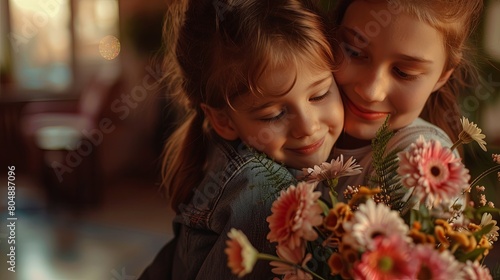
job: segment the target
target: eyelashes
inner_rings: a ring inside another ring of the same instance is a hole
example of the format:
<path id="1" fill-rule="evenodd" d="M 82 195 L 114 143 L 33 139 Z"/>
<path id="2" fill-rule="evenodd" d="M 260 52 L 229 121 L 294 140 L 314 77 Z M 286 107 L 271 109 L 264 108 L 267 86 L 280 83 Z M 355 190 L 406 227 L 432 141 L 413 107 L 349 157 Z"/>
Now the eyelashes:
<path id="1" fill-rule="evenodd" d="M 288 109 L 285 107 L 283 107 L 277 114 L 271 117 L 269 117 L 261 118 L 260 120 L 264 122 L 273 122 L 278 121 L 284 118 L 287 113 L 288 113 Z M 327 91 L 327 92 L 319 96 L 312 97 L 308 100 L 311 102 L 319 102 L 325 99 L 330 93 L 330 91 Z"/>
<path id="2" fill-rule="evenodd" d="M 361 51 L 361 50 L 354 47 L 347 45 L 343 45 L 345 46 L 342 46 L 346 55 L 347 55 L 351 58 L 356 60 L 361 61 L 368 59 L 368 56 Z M 406 81 L 412 81 L 418 79 L 419 75 L 410 74 L 402 70 L 398 67 L 393 67 L 392 71 L 395 76 L 400 79 Z"/>
<path id="3" fill-rule="evenodd" d="M 273 122 L 277 121 L 281 119 L 285 116 L 286 112 L 286 110 L 281 110 L 278 115 L 272 117 L 266 118 L 262 118 L 261 120 L 265 122 Z"/>
<path id="4" fill-rule="evenodd" d="M 317 102 L 322 100 L 325 99 L 330 92 L 331 91 L 327 91 L 327 92 L 319 96 L 313 97 L 309 99 L 309 100 L 313 102 Z"/>
<path id="5" fill-rule="evenodd" d="M 414 80 L 418 78 L 418 75 L 415 75 L 409 74 L 403 71 L 396 67 L 394 67 L 393 70 L 395 74 L 395 75 L 404 80 L 406 80 L 410 81 Z"/>

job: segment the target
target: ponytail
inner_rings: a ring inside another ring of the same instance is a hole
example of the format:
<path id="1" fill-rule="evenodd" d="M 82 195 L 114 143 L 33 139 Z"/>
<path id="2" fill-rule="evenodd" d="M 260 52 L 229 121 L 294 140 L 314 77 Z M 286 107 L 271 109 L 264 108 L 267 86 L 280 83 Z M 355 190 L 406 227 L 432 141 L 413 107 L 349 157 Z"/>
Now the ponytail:
<path id="1" fill-rule="evenodd" d="M 181 204 L 186 202 L 191 196 L 192 191 L 201 181 L 205 159 L 206 145 L 206 139 L 203 127 L 204 119 L 203 113 L 199 108 L 198 102 L 189 99 L 185 87 L 187 82 L 178 58 L 179 54 L 179 42 L 185 21 L 189 4 L 189 0 L 171 0 L 167 10 L 163 30 L 164 43 L 163 80 L 168 97 L 172 102 L 169 106 L 171 110 L 175 110 L 177 114 L 182 116 L 177 118 L 182 122 L 165 143 L 162 167 L 162 184 L 171 200 L 171 206 L 177 213 Z"/>
<path id="2" fill-rule="evenodd" d="M 203 130 L 204 122 L 204 117 L 201 111 L 193 111 L 188 113 L 183 123 L 170 137 L 165 146 L 162 168 L 163 172 L 163 186 L 166 186 L 169 197 L 170 196 L 172 208 L 179 213 L 179 206 L 188 201 L 191 197 L 193 189 L 201 182 L 204 164 L 206 159 L 207 141 L 207 137 Z"/>

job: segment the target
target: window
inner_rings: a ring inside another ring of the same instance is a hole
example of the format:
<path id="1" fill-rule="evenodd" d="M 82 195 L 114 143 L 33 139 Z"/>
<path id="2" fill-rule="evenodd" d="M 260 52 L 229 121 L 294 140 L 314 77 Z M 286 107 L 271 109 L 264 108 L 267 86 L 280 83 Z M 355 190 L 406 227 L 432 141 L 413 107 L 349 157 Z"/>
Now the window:
<path id="1" fill-rule="evenodd" d="M 33 89 L 65 89 L 72 83 L 71 72 L 71 53 L 70 6 L 68 0 L 39 1 L 35 0 L 16 0 L 10 2 L 10 9 L 11 29 L 8 35 L 11 49 L 13 77 L 15 84 L 22 88 Z"/>
<path id="2" fill-rule="evenodd" d="M 2 21 L 1 26 L 7 36 L 0 42 L 2 46 L 0 63 L 4 72 L 8 72 L 14 88 L 28 90 L 39 90 L 57 92 L 63 92 L 103 64 L 117 63 L 116 58 L 119 51 L 118 0 L 9 0 L 8 5 L 7 17 L 10 21 Z"/>
<path id="3" fill-rule="evenodd" d="M 77 9 L 78 13 L 75 15 L 76 53 L 77 64 L 83 64 L 87 63 L 94 64 L 98 64 L 103 63 L 103 58 L 109 60 L 114 59 L 119 51 L 119 43 L 117 39 L 118 29 L 118 2 L 115 0 L 86 0 L 77 2 Z"/>

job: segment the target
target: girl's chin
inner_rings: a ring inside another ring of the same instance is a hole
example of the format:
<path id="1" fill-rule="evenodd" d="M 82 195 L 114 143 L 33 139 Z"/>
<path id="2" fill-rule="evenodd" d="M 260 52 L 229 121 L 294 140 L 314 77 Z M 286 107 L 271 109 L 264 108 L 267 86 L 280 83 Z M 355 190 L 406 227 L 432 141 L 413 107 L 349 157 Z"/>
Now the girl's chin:
<path id="1" fill-rule="evenodd" d="M 375 138 L 378 128 L 376 129 L 368 129 L 368 128 L 364 130 L 356 129 L 357 130 L 352 130 L 346 129 L 345 132 L 347 134 L 353 138 L 354 138 L 360 141 L 370 141 L 374 138 Z"/>
<path id="2" fill-rule="evenodd" d="M 286 162 L 285 161 L 285 165 L 294 169 L 301 170 L 304 168 L 311 168 L 315 166 L 315 165 L 319 165 L 324 162 L 328 160 L 328 158 L 329 154 L 326 155 L 322 157 L 312 157 L 305 159 L 298 159 L 288 163 Z"/>
<path id="3" fill-rule="evenodd" d="M 356 137 L 352 136 L 346 131 L 344 131 L 339 138 L 335 145 L 336 148 L 343 149 L 355 149 L 363 147 L 371 144 L 371 139 L 369 140 L 360 139 Z"/>
<path id="4" fill-rule="evenodd" d="M 383 125 L 385 120 L 376 121 L 370 122 L 366 122 L 352 121 L 346 120 L 344 128 L 344 132 L 355 138 L 359 140 L 365 140 L 370 141 L 375 138 L 378 131 Z M 391 129 L 394 126 L 392 122 L 390 125 Z"/>

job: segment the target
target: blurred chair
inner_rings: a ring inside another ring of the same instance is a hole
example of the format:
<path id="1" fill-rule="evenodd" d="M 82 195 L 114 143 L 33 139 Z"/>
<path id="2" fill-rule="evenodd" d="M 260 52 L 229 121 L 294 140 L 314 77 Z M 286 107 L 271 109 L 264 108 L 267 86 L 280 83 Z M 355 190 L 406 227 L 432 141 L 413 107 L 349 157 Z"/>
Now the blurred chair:
<path id="1" fill-rule="evenodd" d="M 104 139 L 90 139 L 97 133 L 104 133 L 100 129 L 100 123 L 104 117 L 104 111 L 109 110 L 113 95 L 119 91 L 121 76 L 119 72 L 103 69 L 92 77 L 89 83 L 84 87 L 77 100 L 73 101 L 35 101 L 28 104 L 23 108 L 22 119 L 22 131 L 28 151 L 28 157 L 31 163 L 29 167 L 30 172 L 42 185 L 47 195 L 49 207 L 66 208 L 68 203 L 71 207 L 79 207 L 89 203 L 95 203 L 99 201 L 100 178 L 99 147 Z"/>

